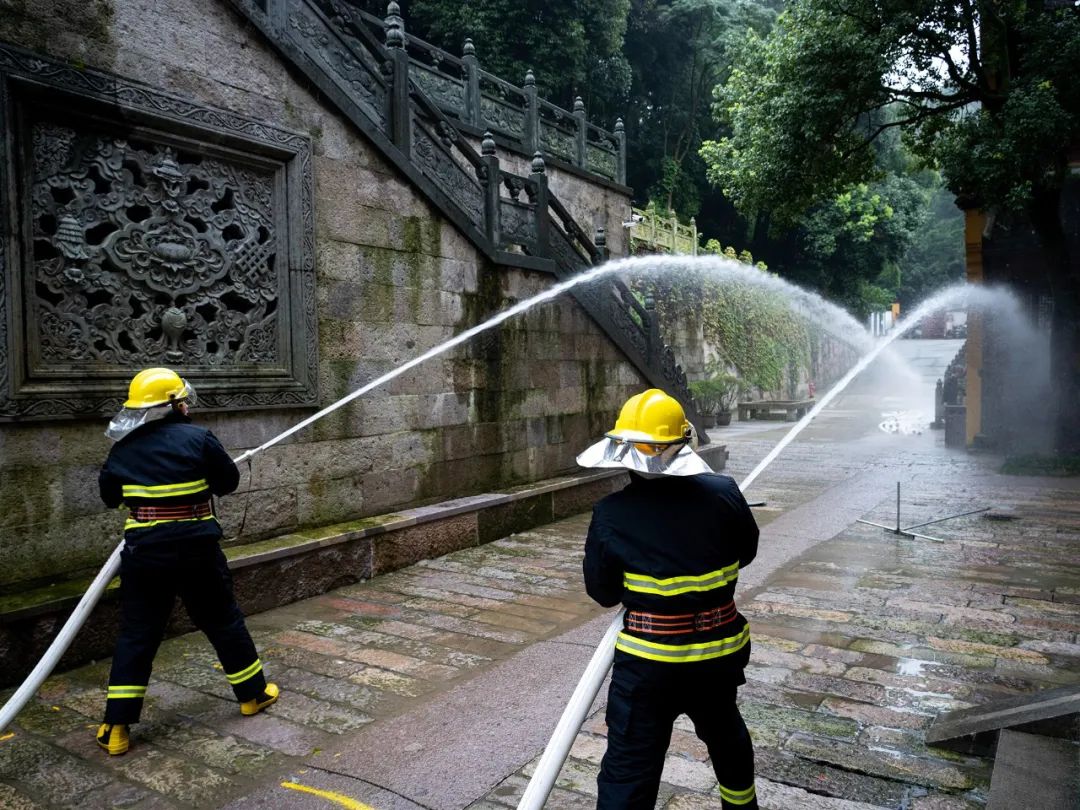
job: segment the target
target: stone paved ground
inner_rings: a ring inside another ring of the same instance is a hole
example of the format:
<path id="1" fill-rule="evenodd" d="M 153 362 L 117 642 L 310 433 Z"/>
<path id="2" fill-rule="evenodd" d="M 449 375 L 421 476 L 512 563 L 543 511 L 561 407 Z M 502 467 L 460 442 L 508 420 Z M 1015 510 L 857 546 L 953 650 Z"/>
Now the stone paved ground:
<path id="1" fill-rule="evenodd" d="M 985 805 L 990 764 L 923 745 L 925 731 L 937 712 L 1057 685 L 1080 683 L 1080 481 L 998 477 L 993 459 L 943 450 L 940 434 L 892 437 L 875 428 L 882 409 L 892 405 L 867 389 L 841 398 L 747 492 L 769 503 L 756 511 L 763 526 L 762 559 L 747 571 L 737 599 L 753 625 L 754 651 L 740 701 L 755 740 L 763 808 L 964 810 Z M 128 756 L 109 759 L 96 750 L 91 734 L 102 709 L 108 661 L 56 675 L 0 742 L 0 808 L 334 807 L 346 796 L 378 810 L 455 807 L 492 810 L 514 806 L 568 692 L 609 619 L 584 596 L 580 581 L 581 542 L 588 516 L 581 516 L 250 618 L 250 626 L 284 699 L 258 718 L 240 718 L 210 647 L 196 634 L 169 640 L 159 654 L 145 717 Z M 658 807 L 676 810 L 720 807 L 711 767 L 684 717 L 674 734 Z M 605 744 L 601 695 L 577 740 L 548 808 L 592 807 L 595 772 Z M 946 542 L 907 539 L 856 523 L 851 515 L 892 523 L 896 480 L 901 481 L 905 525 L 984 505 L 1014 510 L 1011 522 L 968 516 L 927 530 Z M 751 424 L 716 433 L 732 449 L 728 472 L 740 480 L 782 434 L 785 427 Z"/>

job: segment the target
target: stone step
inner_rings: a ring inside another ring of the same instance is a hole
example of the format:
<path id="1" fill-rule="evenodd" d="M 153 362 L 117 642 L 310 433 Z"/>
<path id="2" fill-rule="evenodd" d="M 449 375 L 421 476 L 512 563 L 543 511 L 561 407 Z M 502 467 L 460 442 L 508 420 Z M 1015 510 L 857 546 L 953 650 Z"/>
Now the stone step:
<path id="1" fill-rule="evenodd" d="M 980 705 L 939 715 L 927 733 L 926 744 L 971 753 L 987 753 L 992 746 L 998 731 L 1011 729 L 1074 741 L 1080 740 L 1080 686 L 1067 686 Z"/>
<path id="2" fill-rule="evenodd" d="M 1080 810 L 1080 743 L 1010 730 L 1000 732 L 991 783 L 987 810 L 1014 810 L 1018 808 L 1029 808 L 1041 810 Z"/>

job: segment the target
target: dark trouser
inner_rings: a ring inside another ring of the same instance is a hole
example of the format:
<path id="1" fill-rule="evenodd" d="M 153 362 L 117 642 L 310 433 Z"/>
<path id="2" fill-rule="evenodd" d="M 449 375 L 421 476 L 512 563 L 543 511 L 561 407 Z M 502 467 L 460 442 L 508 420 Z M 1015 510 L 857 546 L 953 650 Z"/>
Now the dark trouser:
<path id="1" fill-rule="evenodd" d="M 717 676 L 718 669 L 706 663 L 660 663 L 617 654 L 607 704 L 608 747 L 598 777 L 598 810 L 653 810 L 656 801 L 666 753 L 675 719 L 684 712 L 693 721 L 697 735 L 706 745 L 719 782 L 723 808 L 727 810 L 757 810 L 758 805 L 754 796 L 754 765 L 751 739 L 736 705 L 737 683 Z"/>
<path id="2" fill-rule="evenodd" d="M 109 679 L 109 691 L 104 722 L 130 724 L 139 720 L 153 661 L 177 596 L 181 598 L 192 621 L 210 640 L 238 700 L 245 701 L 260 695 L 266 684 L 261 663 L 233 594 L 232 581 L 225 558 L 216 541 L 193 539 L 186 541 L 140 542 L 122 549 L 120 574 L 121 627 Z"/>

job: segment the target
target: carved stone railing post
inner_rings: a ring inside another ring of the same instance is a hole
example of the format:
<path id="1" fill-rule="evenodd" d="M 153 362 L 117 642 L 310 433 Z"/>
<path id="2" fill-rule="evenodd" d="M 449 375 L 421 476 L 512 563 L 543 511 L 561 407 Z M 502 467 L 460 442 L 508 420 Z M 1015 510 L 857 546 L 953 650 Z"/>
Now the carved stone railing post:
<path id="1" fill-rule="evenodd" d="M 537 241 L 542 255 L 546 256 L 550 255 L 549 237 L 550 217 L 548 209 L 549 205 L 548 196 L 549 198 L 548 179 L 546 173 L 546 166 L 542 154 L 536 150 L 532 161 L 530 179 L 536 185 L 535 208 Z"/>
<path id="2" fill-rule="evenodd" d="M 621 184 L 625 185 L 627 181 L 626 172 L 626 141 L 625 126 L 622 119 L 618 118 L 614 127 L 614 132 L 617 143 L 616 181 Z"/>
<path id="3" fill-rule="evenodd" d="M 602 226 L 598 226 L 594 236 L 594 242 L 597 252 L 595 264 L 600 264 L 607 260 L 608 254 L 605 228 Z"/>
<path id="4" fill-rule="evenodd" d="M 398 3 L 391 0 L 387 7 L 386 26 L 386 44 L 390 58 L 389 66 L 392 71 L 389 104 L 390 135 L 393 142 L 404 155 L 410 155 L 411 126 L 409 101 L 410 97 L 409 59 L 406 47 L 405 30 Z"/>
<path id="5" fill-rule="evenodd" d="M 696 225 L 696 217 L 691 217 L 690 224 L 692 235 L 692 240 L 691 255 L 696 256 L 698 255 L 698 233 Z"/>
<path id="6" fill-rule="evenodd" d="M 484 191 L 484 226 L 485 234 L 494 247 L 499 247 L 501 242 L 500 229 L 501 180 L 500 162 L 496 152 L 496 145 L 491 132 L 486 130 L 481 145 L 481 154 L 480 181 Z"/>
<path id="7" fill-rule="evenodd" d="M 576 124 L 576 144 L 575 165 L 584 168 L 586 165 L 586 157 L 588 130 L 588 125 L 585 107 L 583 99 L 579 96 L 574 99 L 573 112 Z"/>
<path id="8" fill-rule="evenodd" d="M 475 54 L 475 47 L 471 38 L 467 38 L 464 43 L 463 50 L 463 61 L 465 65 L 465 101 L 466 105 L 465 120 L 474 126 L 478 127 L 483 126 L 481 105 L 480 70 L 478 60 Z"/>
<path id="9" fill-rule="evenodd" d="M 526 149 L 534 153 L 540 149 L 540 123 L 538 95 L 533 72 L 530 68 L 526 73 L 523 89 L 526 101 L 526 115 L 524 137 Z"/>

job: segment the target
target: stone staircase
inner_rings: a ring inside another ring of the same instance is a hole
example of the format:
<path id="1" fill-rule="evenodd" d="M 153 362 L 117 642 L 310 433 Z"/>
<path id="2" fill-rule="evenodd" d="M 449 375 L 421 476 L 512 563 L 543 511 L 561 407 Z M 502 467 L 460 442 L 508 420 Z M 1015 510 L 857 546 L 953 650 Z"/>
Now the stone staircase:
<path id="1" fill-rule="evenodd" d="M 565 145 L 556 165 L 577 165 L 580 170 L 617 183 L 624 174 L 621 130 L 613 134 L 618 150 L 597 136 L 598 129 L 585 123 L 583 109 L 567 114 L 578 122 L 574 131 L 538 117 L 544 109 L 558 110 L 535 97 L 535 87 L 515 88 L 525 95 L 526 124 L 521 127 L 520 144 L 537 147 L 527 177 L 502 169 L 490 127 L 482 133 L 479 153 L 474 146 L 480 113 L 450 117 L 447 103 L 438 103 L 428 95 L 448 80 L 409 56 L 413 46 L 433 47 L 407 35 L 396 3 L 390 2 L 387 18 L 381 22 L 340 0 L 228 0 L 293 65 L 369 139 L 371 143 L 459 229 L 479 251 L 497 264 L 546 272 L 561 280 L 575 276 L 607 259 L 602 228 L 592 239 L 549 189 L 543 147 Z M 708 440 L 688 390 L 686 377 L 669 347 L 661 340 L 653 305 L 640 303 L 623 281 L 613 278 L 571 290 L 573 296 L 653 386 L 662 388 L 680 400 L 704 443 Z M 473 110 L 482 110 L 478 73 L 472 67 L 461 83 L 463 93 L 474 96 Z M 576 131 L 575 149 L 565 144 Z M 516 133 L 499 133 L 504 142 Z"/>
<path id="2" fill-rule="evenodd" d="M 994 756 L 994 762 L 987 808 L 991 810 L 1014 810 L 1019 807 L 1034 810 L 1080 810 L 1080 687 L 1073 686 L 1049 690 L 952 712 L 939 716 L 927 733 L 926 744 L 968 753 Z"/>

